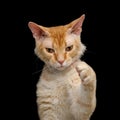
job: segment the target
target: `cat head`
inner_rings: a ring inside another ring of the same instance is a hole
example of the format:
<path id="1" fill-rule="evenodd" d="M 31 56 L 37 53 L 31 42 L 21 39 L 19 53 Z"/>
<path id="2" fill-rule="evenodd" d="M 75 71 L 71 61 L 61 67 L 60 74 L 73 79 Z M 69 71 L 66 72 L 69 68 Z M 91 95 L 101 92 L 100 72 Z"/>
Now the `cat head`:
<path id="1" fill-rule="evenodd" d="M 47 27 L 39 25 L 33 22 L 29 22 L 28 24 L 29 28 L 30 29 L 35 40 L 35 52 L 38 57 L 43 61 L 44 61 L 46 65 L 58 70 L 62 70 L 68 67 L 72 64 L 82 56 L 86 48 L 84 44 L 81 41 L 81 35 L 83 22 L 85 18 L 85 15 L 82 15 L 77 19 L 65 25 L 58 26 L 52 27 Z"/>

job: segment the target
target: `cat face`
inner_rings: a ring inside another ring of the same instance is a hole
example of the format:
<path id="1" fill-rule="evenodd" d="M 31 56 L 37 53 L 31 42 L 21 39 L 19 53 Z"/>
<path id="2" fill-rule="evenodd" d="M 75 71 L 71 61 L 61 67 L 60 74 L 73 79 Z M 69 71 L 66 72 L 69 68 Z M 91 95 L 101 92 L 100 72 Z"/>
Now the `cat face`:
<path id="1" fill-rule="evenodd" d="M 33 36 L 35 39 L 36 46 L 35 48 L 35 52 L 37 56 L 49 66 L 50 66 L 55 69 L 59 70 L 63 70 L 73 64 L 76 60 L 80 58 L 83 53 L 84 53 L 85 47 L 81 42 L 80 38 L 80 34 L 82 30 L 82 24 L 84 19 L 84 15 L 79 18 L 80 19 L 75 20 L 70 23 L 66 25 L 53 27 L 46 27 L 40 26 L 35 23 L 31 22 L 28 23 L 29 27 L 33 34 Z"/>

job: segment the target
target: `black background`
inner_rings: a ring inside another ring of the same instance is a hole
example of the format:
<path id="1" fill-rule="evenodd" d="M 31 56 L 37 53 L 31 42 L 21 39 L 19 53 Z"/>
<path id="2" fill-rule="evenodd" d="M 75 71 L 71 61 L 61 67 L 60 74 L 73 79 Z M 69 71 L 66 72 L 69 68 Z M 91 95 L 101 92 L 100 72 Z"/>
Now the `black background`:
<path id="1" fill-rule="evenodd" d="M 1 34 L 4 39 L 3 43 L 0 45 L 5 48 L 1 50 L 4 51 L 3 58 L 3 62 L 5 62 L 3 69 L 5 71 L 4 80 L 5 83 L 3 84 L 5 93 L 4 92 L 5 103 L 6 107 L 4 107 L 5 112 L 10 113 L 9 117 L 13 119 L 24 119 L 39 120 L 37 112 L 36 99 L 36 84 L 44 64 L 43 62 L 38 59 L 34 53 L 34 49 L 35 45 L 31 32 L 28 27 L 28 22 L 32 21 L 44 26 L 54 26 L 68 23 L 84 14 L 86 15 L 86 17 L 83 25 L 82 38 L 82 42 L 87 46 L 87 50 L 82 58 L 85 61 L 92 66 L 96 73 L 97 77 L 97 90 L 96 94 L 97 98 L 97 104 L 96 109 L 94 113 L 91 118 L 91 120 L 95 120 L 100 119 L 104 120 L 109 119 L 115 119 L 117 116 L 117 112 L 116 107 L 118 106 L 119 82 L 119 73 L 115 70 L 118 69 L 118 56 L 115 55 L 119 49 L 117 42 L 117 35 L 120 35 L 117 32 L 117 20 L 116 15 L 118 7 L 112 3 L 106 4 L 104 2 L 92 1 L 73 1 L 66 3 L 58 1 L 54 2 L 42 1 L 29 1 L 27 4 L 19 2 L 14 3 L 14 5 L 9 7 L 6 12 L 4 10 L 4 15 L 1 20 L 5 21 L 1 23 L 1 27 L 3 24 L 3 34 Z M 8 98 L 9 94 L 11 97 Z M 115 8 L 113 11 L 113 6 Z M 10 106 L 8 110 L 9 104 Z"/>

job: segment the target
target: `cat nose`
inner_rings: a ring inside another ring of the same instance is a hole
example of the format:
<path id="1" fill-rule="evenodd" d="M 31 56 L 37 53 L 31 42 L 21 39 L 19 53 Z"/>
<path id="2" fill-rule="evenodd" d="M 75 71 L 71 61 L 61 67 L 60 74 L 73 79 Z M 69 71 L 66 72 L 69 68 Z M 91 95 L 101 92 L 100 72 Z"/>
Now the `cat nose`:
<path id="1" fill-rule="evenodd" d="M 59 60 L 58 62 L 62 65 L 64 62 L 64 60 Z"/>

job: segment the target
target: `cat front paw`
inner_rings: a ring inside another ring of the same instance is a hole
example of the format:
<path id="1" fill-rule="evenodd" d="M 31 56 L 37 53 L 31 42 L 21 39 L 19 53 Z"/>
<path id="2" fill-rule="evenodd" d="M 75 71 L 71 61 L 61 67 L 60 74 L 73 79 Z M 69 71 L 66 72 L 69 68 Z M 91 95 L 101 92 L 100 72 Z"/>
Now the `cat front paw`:
<path id="1" fill-rule="evenodd" d="M 96 76 L 94 71 L 89 65 L 84 62 L 81 62 L 80 64 L 76 66 L 76 69 L 80 77 L 83 84 L 86 85 L 90 83 L 96 79 Z"/>

